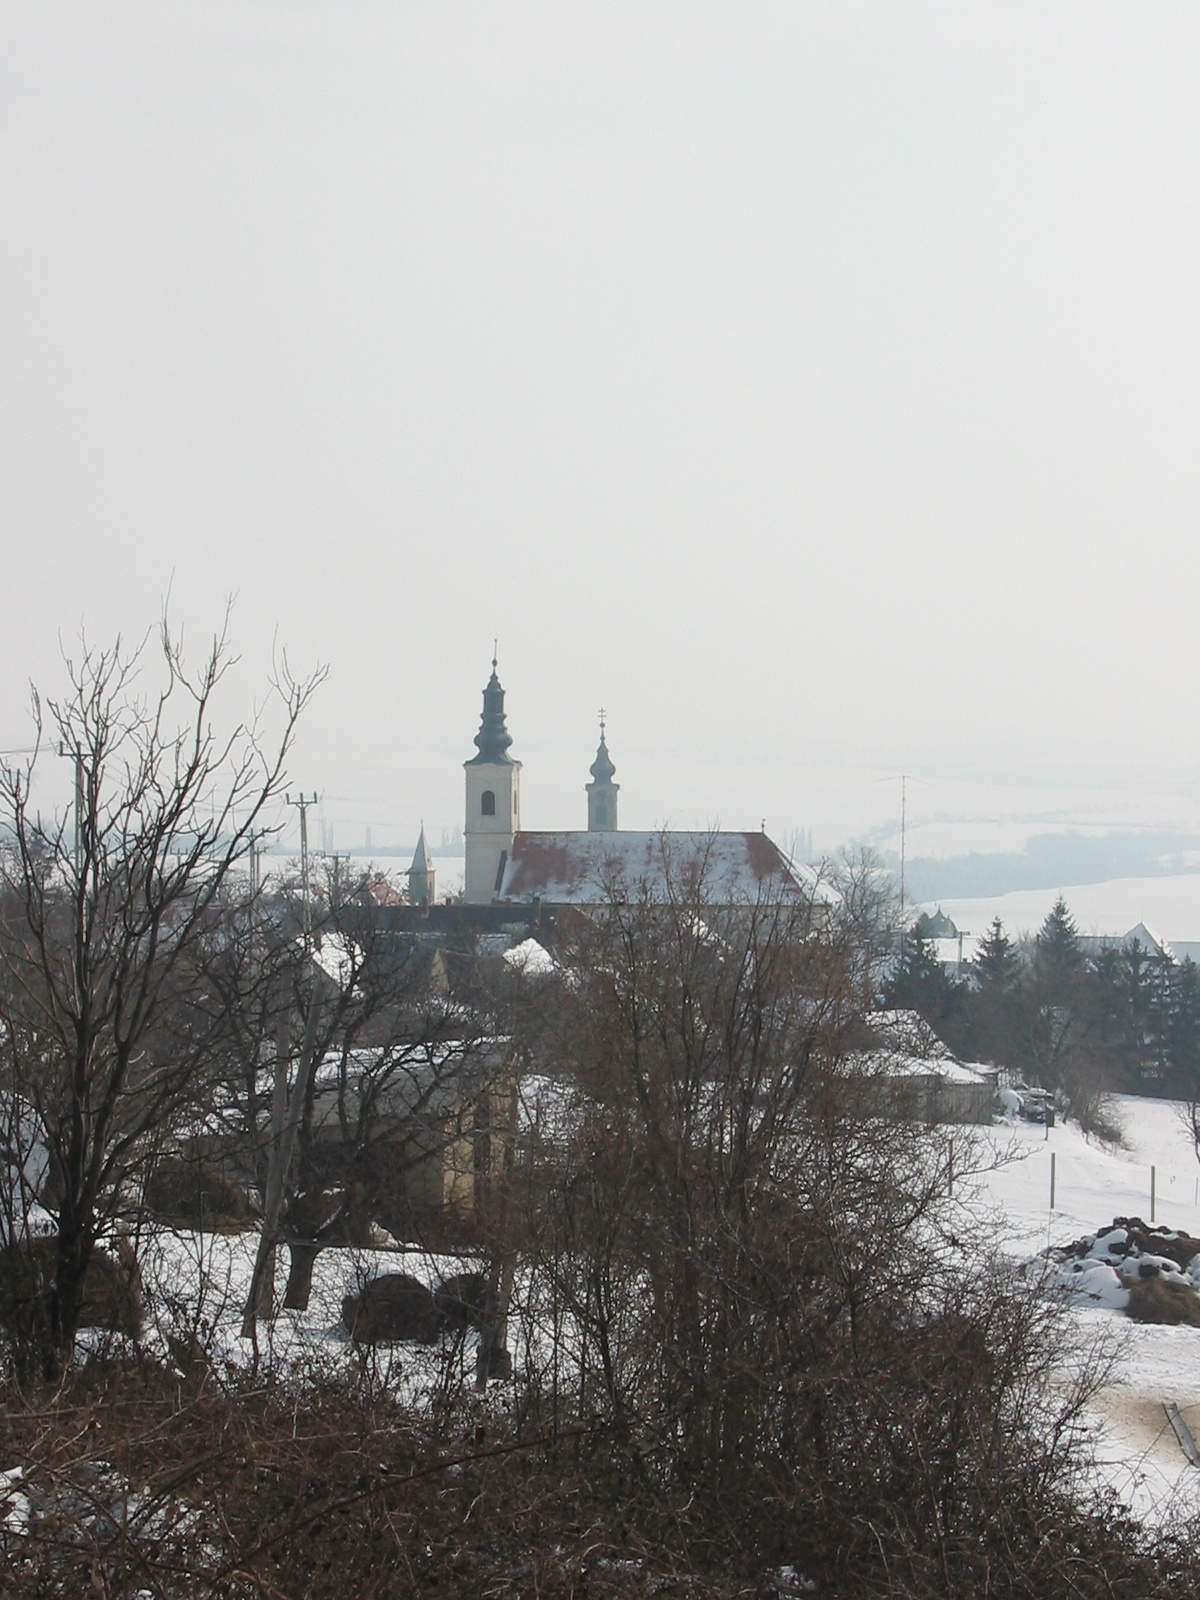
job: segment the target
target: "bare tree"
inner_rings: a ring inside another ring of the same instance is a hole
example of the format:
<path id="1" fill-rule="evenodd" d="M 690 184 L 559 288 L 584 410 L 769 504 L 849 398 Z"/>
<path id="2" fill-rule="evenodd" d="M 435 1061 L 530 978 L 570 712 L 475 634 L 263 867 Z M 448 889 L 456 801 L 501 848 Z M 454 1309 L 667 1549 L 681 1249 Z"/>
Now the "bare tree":
<path id="1" fill-rule="evenodd" d="M 838 912 L 775 892 L 747 905 L 722 904 L 702 867 L 668 874 L 665 896 L 621 892 L 557 949 L 571 977 L 546 993 L 556 1015 L 556 1082 L 543 1083 L 541 1115 L 529 1117 L 511 1214 L 523 1218 L 521 1289 L 510 1317 L 529 1326 L 521 1413 L 555 1432 L 602 1420 L 607 1430 L 595 1456 L 620 1461 L 621 1480 L 689 1506 L 755 1553 L 813 1551 L 813 1568 L 836 1546 L 853 1566 L 895 1556 L 908 1579 L 928 1571 L 944 1593 L 967 1592 L 954 1573 L 973 1573 L 1007 1488 L 1031 1470 L 1058 1472 L 1077 1393 L 1054 1411 L 1055 1311 L 996 1263 L 949 1195 L 952 1138 L 955 1170 L 972 1166 L 971 1134 L 911 1115 L 882 1062 L 861 1048 L 879 930 L 868 896 Z M 964 1268 L 963 1240 L 980 1249 L 979 1266 Z"/>
<path id="2" fill-rule="evenodd" d="M 224 1045 L 228 1020 L 222 1008 L 203 1003 L 203 974 L 227 939 L 231 878 L 258 833 L 271 823 L 298 719 L 324 672 L 297 679 L 282 660 L 271 684 L 280 724 L 269 739 L 262 715 L 217 736 L 212 723 L 233 657 L 223 629 L 195 672 L 187 669 L 181 643 L 164 616 L 158 632 L 160 676 L 150 689 L 147 647 L 99 649 L 84 642 L 78 660 L 67 660 L 68 692 L 60 699 L 32 697 L 38 750 L 24 767 L 0 775 L 0 799 L 9 836 L 3 856 L 4 919 L 0 923 L 0 984 L 7 1086 L 15 1099 L 32 1108 L 48 1154 L 56 1231 L 55 1269 L 39 1308 L 44 1369 L 52 1377 L 70 1357 L 78 1325 L 87 1263 L 152 1135 L 193 1101 Z M 31 805 L 32 774 L 52 743 L 73 760 L 76 774 L 75 814 L 46 820 Z"/>
<path id="3" fill-rule="evenodd" d="M 264 1239 L 244 1327 L 273 1312 L 273 1247 L 286 1241 L 290 1258 L 284 1304 L 294 1310 L 307 1306 L 316 1256 L 326 1244 L 368 1244 L 376 1222 L 427 1229 L 432 1221 L 407 1191 L 415 1169 L 471 1146 L 477 1114 L 485 1120 L 495 1079 L 507 1065 L 508 1047 L 495 1044 L 487 995 L 475 982 L 470 958 L 450 965 L 465 972 L 461 992 L 452 991 L 443 952 L 394 927 L 364 891 L 367 879 L 348 877 L 343 864 L 327 863 L 317 869 L 309 917 L 302 917 L 288 886 L 266 906 L 256 946 L 232 949 L 218 977 L 226 1006 L 249 1005 L 234 1027 L 239 1047 L 231 1055 L 221 1105 L 229 1146 L 250 1156 L 264 1209 Z M 271 1002 L 241 972 L 254 959 L 275 974 Z M 263 1067 L 274 1041 L 274 1071 Z"/>

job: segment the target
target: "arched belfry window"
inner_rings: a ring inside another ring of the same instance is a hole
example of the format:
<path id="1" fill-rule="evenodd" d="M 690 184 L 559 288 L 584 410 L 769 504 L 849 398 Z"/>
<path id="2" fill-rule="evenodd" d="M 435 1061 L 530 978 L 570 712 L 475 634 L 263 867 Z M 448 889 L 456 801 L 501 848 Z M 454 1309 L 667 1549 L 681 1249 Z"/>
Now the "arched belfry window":
<path id="1" fill-rule="evenodd" d="M 481 810 L 483 816 L 494 817 L 496 813 L 496 804 L 495 793 L 489 789 L 482 792 L 481 801 Z"/>

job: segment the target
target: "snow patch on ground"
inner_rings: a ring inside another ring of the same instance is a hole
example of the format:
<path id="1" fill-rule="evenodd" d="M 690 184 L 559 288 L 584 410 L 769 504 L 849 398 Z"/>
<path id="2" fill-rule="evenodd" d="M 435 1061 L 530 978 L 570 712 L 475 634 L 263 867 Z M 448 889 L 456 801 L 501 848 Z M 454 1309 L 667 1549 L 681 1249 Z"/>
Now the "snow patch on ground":
<path id="1" fill-rule="evenodd" d="M 1180 1106 L 1121 1096 L 1114 1103 L 1125 1134 L 1118 1148 L 1087 1139 L 1073 1124 L 1033 1125 L 1012 1117 L 982 1129 L 954 1131 L 956 1176 L 952 1206 L 968 1232 L 977 1223 L 1005 1257 L 1066 1290 L 1075 1327 L 1085 1339 L 1107 1339 L 1117 1344 L 1110 1384 L 1094 1401 L 1086 1419 L 1102 1478 L 1144 1519 L 1200 1510 L 1200 1472 L 1188 1465 L 1167 1421 L 1163 1403 L 1175 1401 L 1194 1432 L 1200 1435 L 1200 1329 L 1136 1324 L 1121 1314 L 1129 1293 L 1110 1231 L 1115 1217 L 1150 1217 L 1150 1167 L 1155 1166 L 1156 1222 L 1200 1238 L 1200 1173 Z M 329 1249 L 318 1256 L 306 1312 L 280 1311 L 273 1325 L 259 1323 L 257 1359 L 296 1374 L 369 1366 L 377 1378 L 415 1406 L 423 1406 L 455 1373 L 470 1388 L 474 1372 L 475 1337 L 445 1336 L 439 1345 L 353 1346 L 341 1323 L 341 1300 L 379 1273 L 407 1272 L 432 1287 L 446 1277 L 480 1267 L 475 1259 L 411 1250 Z M 169 1359 L 185 1359 L 188 1349 L 200 1348 L 217 1364 L 244 1370 L 255 1360 L 254 1343 L 239 1332 L 257 1245 L 257 1234 L 201 1234 L 160 1229 L 138 1240 L 147 1300 L 145 1340 Z M 524 1086 L 523 1120 L 540 1124 L 552 1119 L 557 1097 L 532 1080 Z M 25 1515 L 19 1478 L 0 1485 L 0 1517 Z M 1047 1254 L 1092 1234 L 1096 1241 L 1082 1258 L 1055 1262 Z M 286 1247 L 280 1247 L 276 1281 L 277 1297 L 282 1296 L 288 1262 Z M 538 1341 L 537 1327 L 510 1328 L 510 1339 Z M 1050 1156 L 1054 1157 L 1056 1202 L 1050 1207 Z M 102 1338 L 90 1336 L 80 1344 L 82 1355 Z M 1184 1276 L 1164 1256 L 1163 1261 L 1180 1282 Z"/>
<path id="2" fill-rule="evenodd" d="M 1155 1222 L 1200 1236 L 1200 1171 L 1180 1104 L 1119 1095 L 1112 1102 L 1124 1132 L 1120 1148 L 1087 1139 L 1074 1124 L 1058 1122 L 1052 1129 L 1008 1119 L 983 1132 L 998 1164 L 955 1188 L 957 1198 L 975 1219 L 984 1221 L 1002 1252 L 1025 1263 L 1090 1233 L 1104 1236 L 1117 1216 L 1151 1218 L 1151 1165 L 1155 1168 Z M 1150 1518 L 1200 1511 L 1200 1472 L 1188 1464 L 1167 1421 L 1163 1404 L 1175 1400 L 1192 1431 L 1200 1435 L 1200 1329 L 1137 1324 L 1120 1314 L 1129 1297 L 1125 1279 L 1102 1246 L 1076 1271 L 1047 1263 L 1047 1278 L 1068 1290 L 1080 1331 L 1093 1337 L 1115 1336 L 1119 1342 L 1110 1383 L 1091 1408 L 1088 1417 L 1102 1475 L 1139 1517 Z M 1050 1208 L 1050 1157 L 1054 1156 L 1055 1204 Z"/>

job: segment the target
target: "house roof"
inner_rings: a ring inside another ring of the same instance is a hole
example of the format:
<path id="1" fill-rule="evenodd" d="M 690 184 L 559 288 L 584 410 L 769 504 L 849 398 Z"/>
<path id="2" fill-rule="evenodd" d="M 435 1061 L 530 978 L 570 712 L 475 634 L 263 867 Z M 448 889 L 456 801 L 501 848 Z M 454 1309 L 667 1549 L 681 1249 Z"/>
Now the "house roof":
<path id="1" fill-rule="evenodd" d="M 871 1012 L 867 1018 L 870 1032 L 876 1041 L 882 1046 L 910 1056 L 927 1060 L 951 1060 L 952 1053 L 925 1018 L 914 1009 L 896 1008 Z"/>
<path id="2" fill-rule="evenodd" d="M 392 1052 L 362 1049 L 351 1052 L 346 1068 L 353 1110 L 357 1110 L 361 1088 L 373 1073 L 385 1080 L 375 1106 L 380 1117 L 435 1119 L 449 1115 L 469 1102 L 497 1077 L 511 1053 L 510 1041 L 502 1036 L 483 1040 L 430 1043 Z M 342 1062 L 339 1052 L 332 1052 L 316 1065 L 313 1120 L 319 1127 L 332 1122 L 337 1116 L 336 1098 Z"/>
<path id="3" fill-rule="evenodd" d="M 815 871 L 791 861 L 764 832 L 677 832 L 657 831 L 605 832 L 569 831 L 516 833 L 497 898 L 503 901 L 578 905 L 601 904 L 613 898 L 666 899 L 669 882 L 684 882 L 703 873 L 705 897 L 719 904 L 753 903 L 771 895 L 831 898 Z"/>
<path id="4" fill-rule="evenodd" d="M 928 1077 L 961 1084 L 991 1084 L 995 1071 L 980 1063 L 967 1063 L 959 1061 L 926 1020 L 913 1009 L 891 1009 L 870 1013 L 867 1022 L 875 1047 L 858 1053 L 855 1058 L 860 1063 L 879 1068 L 891 1077 Z"/>
<path id="5" fill-rule="evenodd" d="M 529 937 L 504 952 L 502 959 L 506 966 L 526 977 L 537 978 L 552 975 L 558 971 L 558 964 L 541 943 L 533 937 Z"/>
<path id="6" fill-rule="evenodd" d="M 1162 957 L 1169 961 L 1180 959 L 1174 946 L 1143 922 L 1139 923 L 1120 937 L 1096 935 L 1078 935 L 1078 944 L 1086 954 L 1097 954 L 1104 951 L 1117 949 L 1128 951 L 1139 944 L 1147 955 Z M 1188 949 L 1184 946 L 1185 955 Z"/>
<path id="7" fill-rule="evenodd" d="M 1127 932 L 1121 942 L 1122 946 L 1127 949 L 1135 943 L 1140 943 L 1147 952 L 1165 957 L 1169 960 L 1174 959 L 1174 952 L 1170 943 L 1143 922 L 1139 922 L 1135 927 Z"/>

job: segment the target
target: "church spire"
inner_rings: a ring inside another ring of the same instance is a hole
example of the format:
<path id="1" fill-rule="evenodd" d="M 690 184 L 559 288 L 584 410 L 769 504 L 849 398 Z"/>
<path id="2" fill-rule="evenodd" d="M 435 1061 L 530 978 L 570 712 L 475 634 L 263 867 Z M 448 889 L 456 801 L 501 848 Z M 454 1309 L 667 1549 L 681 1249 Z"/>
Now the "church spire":
<path id="1" fill-rule="evenodd" d="M 422 821 L 420 835 L 408 873 L 409 898 L 410 904 L 427 906 L 435 903 L 435 871 L 429 857 L 426 842 L 424 826 Z"/>
<path id="2" fill-rule="evenodd" d="M 506 728 L 503 691 L 498 677 L 496 653 L 494 649 L 491 676 L 483 692 L 483 710 L 479 732 L 475 735 L 476 755 L 464 763 L 466 807 L 464 833 L 465 855 L 464 900 L 467 905 L 490 904 L 501 890 L 504 872 L 520 827 L 520 763 L 507 753 L 513 741 Z"/>
<path id="3" fill-rule="evenodd" d="M 600 709 L 600 741 L 595 760 L 589 770 L 594 781 L 586 786 L 588 798 L 588 831 L 617 831 L 617 795 L 620 786 L 612 782 L 615 771 L 606 743 L 606 724 L 605 711 Z"/>
<path id="4" fill-rule="evenodd" d="M 483 692 L 483 707 L 480 730 L 474 740 L 478 753 L 471 763 L 509 764 L 512 759 L 506 754 L 513 741 L 507 730 L 504 708 L 505 694 L 497 676 L 497 658 L 494 652 L 492 663 L 492 674 Z"/>

